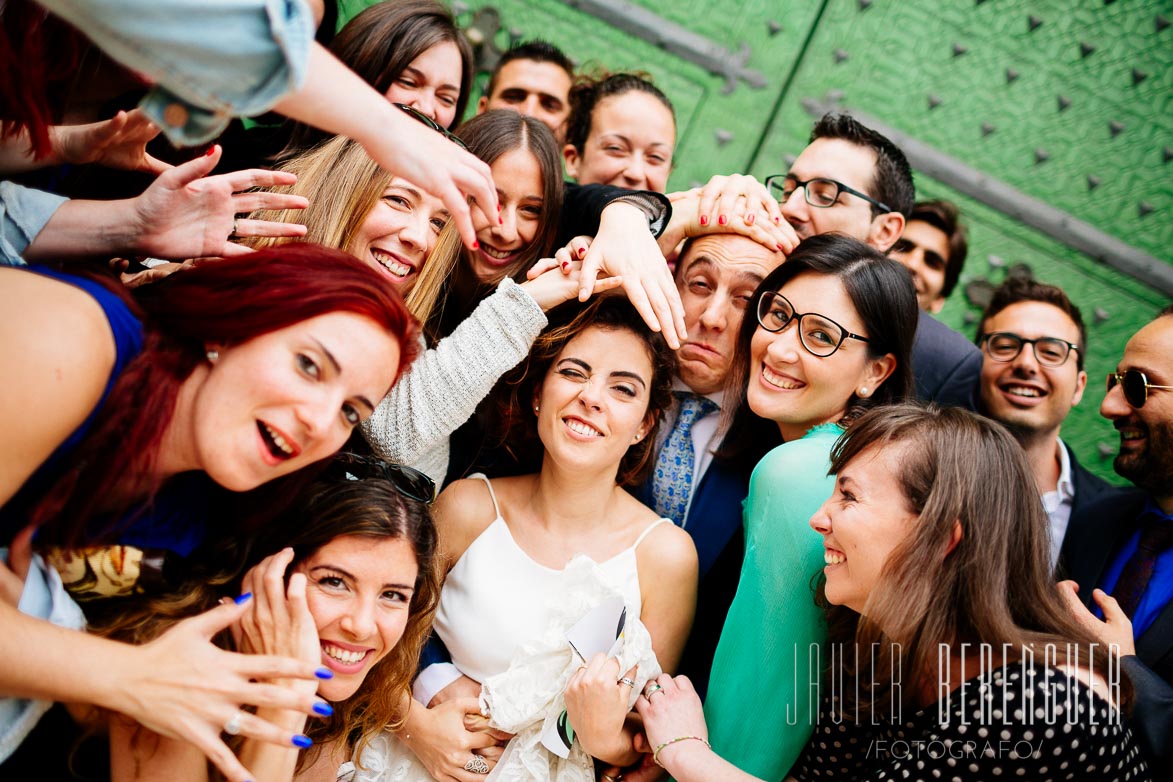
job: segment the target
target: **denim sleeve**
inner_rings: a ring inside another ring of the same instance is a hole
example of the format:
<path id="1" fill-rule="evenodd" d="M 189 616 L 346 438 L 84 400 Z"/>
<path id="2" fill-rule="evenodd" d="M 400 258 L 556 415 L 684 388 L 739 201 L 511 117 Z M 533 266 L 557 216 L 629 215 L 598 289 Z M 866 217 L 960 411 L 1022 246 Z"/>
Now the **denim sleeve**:
<path id="1" fill-rule="evenodd" d="M 314 30 L 313 18 L 304 0 L 37 0 L 41 4 L 86 34 L 97 46 L 126 67 L 145 76 L 155 84 L 140 106 L 177 146 L 191 146 L 217 137 L 232 117 L 260 115 L 304 82 Z"/>
<path id="2" fill-rule="evenodd" d="M 3 180 L 0 184 L 0 266 L 22 266 L 27 264 L 22 257 L 23 252 L 36 237 L 59 207 L 68 200 L 62 196 L 22 186 Z"/>

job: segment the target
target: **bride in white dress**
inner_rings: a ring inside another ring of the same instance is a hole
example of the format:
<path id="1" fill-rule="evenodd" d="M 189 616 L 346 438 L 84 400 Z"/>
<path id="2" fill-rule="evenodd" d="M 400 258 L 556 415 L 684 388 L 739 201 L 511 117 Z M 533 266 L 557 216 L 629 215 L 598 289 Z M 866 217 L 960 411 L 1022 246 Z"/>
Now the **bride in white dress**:
<path id="1" fill-rule="evenodd" d="M 512 436 L 536 435 L 543 450 L 540 473 L 492 480 L 479 476 L 452 483 L 432 506 L 441 548 L 449 568 L 434 626 L 463 676 L 446 690 L 449 699 L 430 708 L 413 701 L 403 726 L 361 756 L 359 779 L 386 781 L 432 779 L 478 782 L 500 756 L 499 733 L 489 732 L 474 697 L 450 699 L 453 692 L 476 696 L 482 682 L 524 659 L 578 596 L 567 591 L 581 588 L 582 556 L 597 564 L 591 573 L 623 598 L 630 624 L 645 626 L 654 658 L 643 672 L 620 670 L 617 659 L 595 659 L 573 671 L 563 696 L 567 715 L 581 748 L 579 765 L 589 769 L 590 756 L 621 767 L 638 761 L 628 717 L 632 688 L 623 678 L 641 679 L 676 667 L 692 621 L 697 581 L 696 553 L 689 535 L 636 500 L 624 487 L 639 485 L 650 465 L 658 417 L 670 399 L 671 354 L 624 298 L 595 301 L 570 324 L 541 336 L 530 358 L 527 376 L 517 388 Z"/>

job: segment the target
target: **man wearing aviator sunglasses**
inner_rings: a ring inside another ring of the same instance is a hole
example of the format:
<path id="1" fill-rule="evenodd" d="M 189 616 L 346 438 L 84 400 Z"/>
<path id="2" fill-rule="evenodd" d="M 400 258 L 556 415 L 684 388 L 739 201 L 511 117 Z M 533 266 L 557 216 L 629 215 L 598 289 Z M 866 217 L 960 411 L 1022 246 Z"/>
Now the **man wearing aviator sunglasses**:
<path id="1" fill-rule="evenodd" d="M 765 184 L 779 201 L 782 214 L 801 239 L 828 233 L 841 233 L 859 240 L 886 254 L 900 237 L 914 205 L 915 190 L 908 160 L 893 142 L 849 116 L 828 114 L 815 123 L 808 146 L 796 157 L 788 173 L 769 176 Z M 918 399 L 975 409 L 981 354 L 965 337 L 922 312 L 919 316 L 912 358 Z"/>
<path id="2" fill-rule="evenodd" d="M 1173 624 L 1173 304 L 1129 340 L 1118 368 L 1108 376 L 1108 389 L 1100 410 L 1120 433 L 1120 448 L 1114 462 L 1115 470 L 1138 488 L 1109 493 L 1073 516 L 1062 556 L 1072 581 L 1060 584 L 1076 617 L 1094 632 L 1101 643 L 1119 645 L 1122 669 L 1132 681 L 1136 694 L 1130 721 L 1155 778 L 1169 778 L 1173 771 Z"/>

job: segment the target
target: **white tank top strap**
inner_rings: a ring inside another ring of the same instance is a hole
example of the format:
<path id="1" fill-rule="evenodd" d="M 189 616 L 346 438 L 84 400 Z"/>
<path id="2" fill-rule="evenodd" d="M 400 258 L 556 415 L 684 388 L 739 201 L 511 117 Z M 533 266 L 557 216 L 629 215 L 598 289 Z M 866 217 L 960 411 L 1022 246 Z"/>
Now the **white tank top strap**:
<path id="1" fill-rule="evenodd" d="M 501 512 L 493 488 L 489 479 L 484 473 L 475 473 L 468 476 L 470 478 L 478 478 L 484 481 L 490 495 L 493 505 L 495 514 L 495 518 L 501 518 Z"/>
<path id="2" fill-rule="evenodd" d="M 632 550 L 636 549 L 649 533 L 655 528 L 663 523 L 672 523 L 671 519 L 661 518 L 650 524 L 639 536 L 631 547 Z"/>

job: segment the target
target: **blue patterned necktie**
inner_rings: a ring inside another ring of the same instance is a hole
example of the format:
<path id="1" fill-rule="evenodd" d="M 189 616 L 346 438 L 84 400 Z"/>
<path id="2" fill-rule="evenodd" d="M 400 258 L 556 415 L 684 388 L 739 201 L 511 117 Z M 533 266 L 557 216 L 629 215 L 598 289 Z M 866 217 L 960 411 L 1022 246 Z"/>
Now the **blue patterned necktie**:
<path id="1" fill-rule="evenodd" d="M 691 429 L 697 421 L 718 410 L 718 404 L 706 398 L 684 390 L 676 393 L 680 403 L 675 423 L 658 456 L 653 475 L 653 497 L 655 509 L 661 516 L 672 519 L 677 526 L 683 526 L 695 468 L 695 457 Z"/>

